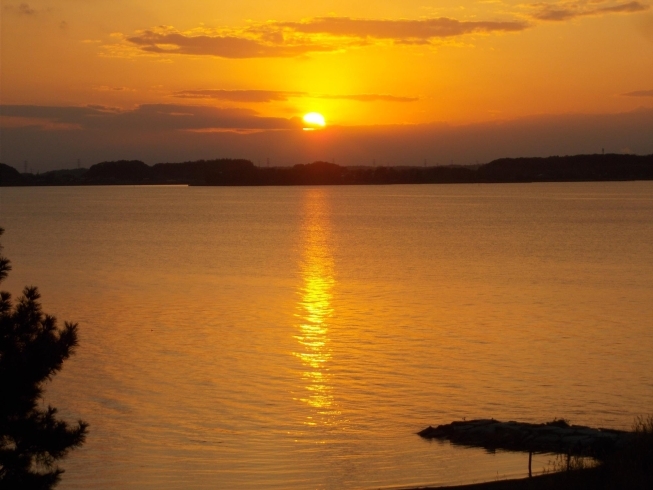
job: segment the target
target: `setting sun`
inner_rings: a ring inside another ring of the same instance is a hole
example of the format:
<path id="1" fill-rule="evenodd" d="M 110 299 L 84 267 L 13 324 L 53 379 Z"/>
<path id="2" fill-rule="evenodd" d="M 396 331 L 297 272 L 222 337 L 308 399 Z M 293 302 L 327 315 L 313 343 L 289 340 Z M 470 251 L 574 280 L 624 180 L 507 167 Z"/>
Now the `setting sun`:
<path id="1" fill-rule="evenodd" d="M 316 112 L 311 112 L 303 115 L 303 121 L 307 124 L 309 129 L 321 128 L 325 126 L 325 118 L 320 114 Z"/>

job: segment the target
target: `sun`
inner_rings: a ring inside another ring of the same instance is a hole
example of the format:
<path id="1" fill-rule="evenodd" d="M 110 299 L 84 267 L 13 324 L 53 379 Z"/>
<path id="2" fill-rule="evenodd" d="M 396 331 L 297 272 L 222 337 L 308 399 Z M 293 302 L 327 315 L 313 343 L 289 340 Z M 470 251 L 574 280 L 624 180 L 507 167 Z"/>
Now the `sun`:
<path id="1" fill-rule="evenodd" d="M 323 128 L 326 124 L 324 116 L 316 112 L 311 112 L 303 115 L 303 120 L 307 127 L 303 129 L 309 130 Z"/>

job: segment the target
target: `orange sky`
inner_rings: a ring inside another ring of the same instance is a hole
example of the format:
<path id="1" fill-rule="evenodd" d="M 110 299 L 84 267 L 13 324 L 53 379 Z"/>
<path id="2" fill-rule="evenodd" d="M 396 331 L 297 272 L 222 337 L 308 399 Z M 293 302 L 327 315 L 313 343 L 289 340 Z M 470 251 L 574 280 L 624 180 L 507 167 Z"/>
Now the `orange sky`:
<path id="1" fill-rule="evenodd" d="M 120 114 L 121 121 L 128 120 L 132 133 L 152 131 L 151 114 L 161 112 L 175 123 L 156 122 L 160 131 L 202 132 L 296 130 L 305 112 L 321 112 L 330 126 L 417 125 L 444 123 L 458 127 L 546 115 L 615 114 L 653 108 L 653 10 L 646 1 L 597 0 L 526 3 L 498 0 L 464 1 L 284 1 L 242 0 L 235 2 L 124 0 L 35 0 L 27 2 L 1 0 L 2 28 L 1 110 L 3 161 L 27 157 L 29 135 L 14 133 L 21 128 L 53 132 L 92 130 L 103 116 Z M 110 158 L 97 151 L 86 158 Z M 105 133 L 112 124 L 98 123 Z"/>

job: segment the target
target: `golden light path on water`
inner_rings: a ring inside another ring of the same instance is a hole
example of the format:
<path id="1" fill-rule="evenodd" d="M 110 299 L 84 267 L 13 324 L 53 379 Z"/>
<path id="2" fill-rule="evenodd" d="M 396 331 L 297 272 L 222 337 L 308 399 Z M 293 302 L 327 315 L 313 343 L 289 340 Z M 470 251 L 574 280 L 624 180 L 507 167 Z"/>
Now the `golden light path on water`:
<path id="1" fill-rule="evenodd" d="M 334 419 L 339 413 L 333 391 L 329 369 L 329 364 L 332 355 L 329 343 L 329 321 L 333 312 L 331 305 L 332 296 L 331 291 L 334 285 L 333 262 L 331 251 L 328 205 L 324 191 L 320 189 L 310 189 L 306 194 L 304 200 L 305 214 L 303 224 L 301 277 L 303 285 L 299 291 L 300 298 L 296 315 L 298 319 L 298 333 L 294 336 L 300 347 L 294 354 L 301 362 L 304 368 L 302 376 L 306 392 L 298 399 L 315 410 L 304 422 L 308 425 L 330 425 L 335 423 Z"/>
<path id="2" fill-rule="evenodd" d="M 46 389 L 46 398 L 68 422 L 80 418 L 92 424 L 87 442 L 65 460 L 61 490 L 155 489 L 322 490 L 452 485 L 528 475 L 528 455 L 476 450 L 421 440 L 415 433 L 427 426 L 474 418 L 542 422 L 562 417 L 582 425 L 628 429 L 636 415 L 649 413 L 653 402 L 653 288 L 653 182 L 609 182 L 470 186 L 180 187 L 60 187 L 4 188 L 0 194 L 3 255 L 11 258 L 13 270 L 1 287 L 18 297 L 24 285 L 36 284 L 43 295 L 44 311 L 80 324 L 80 347 Z M 544 469 L 552 458 L 543 454 L 532 469 Z"/>

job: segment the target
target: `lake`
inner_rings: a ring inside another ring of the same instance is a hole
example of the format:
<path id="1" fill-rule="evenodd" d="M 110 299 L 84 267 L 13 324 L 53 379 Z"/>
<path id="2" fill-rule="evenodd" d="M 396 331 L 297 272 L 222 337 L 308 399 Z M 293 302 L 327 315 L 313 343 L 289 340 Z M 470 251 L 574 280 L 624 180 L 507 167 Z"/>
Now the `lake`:
<path id="1" fill-rule="evenodd" d="M 563 417 L 577 424 L 628 429 L 637 415 L 652 413 L 653 389 L 653 182 L 313 187 L 82 187 L 0 188 L 0 224 L 6 231 L 1 241 L 14 269 L 1 287 L 17 296 L 25 285 L 39 286 L 45 312 L 80 325 L 80 347 L 47 388 L 47 399 L 69 420 L 83 419 L 91 424 L 87 443 L 64 460 L 62 489 L 156 488 L 363 489 L 463 483 L 527 475 L 527 455 L 465 449 L 423 440 L 414 434 L 425 427 L 466 418 L 491 418 L 541 422 Z M 551 457 L 534 457 L 534 469 L 541 470 Z"/>

